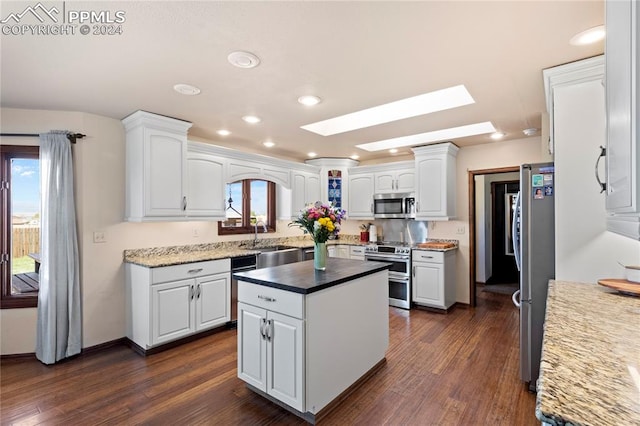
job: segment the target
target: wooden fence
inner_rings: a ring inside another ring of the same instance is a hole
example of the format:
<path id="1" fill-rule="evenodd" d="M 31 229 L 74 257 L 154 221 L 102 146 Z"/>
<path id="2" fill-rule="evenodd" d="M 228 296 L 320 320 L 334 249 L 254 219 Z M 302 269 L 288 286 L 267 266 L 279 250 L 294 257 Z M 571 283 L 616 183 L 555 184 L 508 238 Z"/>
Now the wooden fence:
<path id="1" fill-rule="evenodd" d="M 30 253 L 38 253 L 40 250 L 39 244 L 40 240 L 40 226 L 13 226 L 12 239 L 12 250 L 11 254 L 13 258 L 19 258 L 25 256 Z"/>

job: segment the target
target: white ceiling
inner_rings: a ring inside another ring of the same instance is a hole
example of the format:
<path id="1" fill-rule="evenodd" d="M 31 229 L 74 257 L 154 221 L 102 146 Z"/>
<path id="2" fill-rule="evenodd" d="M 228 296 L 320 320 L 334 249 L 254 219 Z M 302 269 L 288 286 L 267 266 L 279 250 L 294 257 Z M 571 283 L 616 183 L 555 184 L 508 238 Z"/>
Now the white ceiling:
<path id="1" fill-rule="evenodd" d="M 298 160 L 306 160 L 308 151 L 315 151 L 319 157 L 345 157 L 359 153 L 361 161 L 379 161 L 390 153 L 361 151 L 353 145 L 490 120 L 509 139 L 523 138 L 522 129 L 541 126 L 541 113 L 545 110 L 542 69 L 603 53 L 603 42 L 578 48 L 567 43 L 575 33 L 604 23 L 603 1 L 576 1 L 535 1 L 307 2 L 65 2 L 66 10 L 123 10 L 126 15 L 122 35 L 82 35 L 60 36 L 1 35 L 1 103 L 2 107 L 83 111 L 120 119 L 139 109 L 192 121 L 191 137 L 242 150 Z M 300 129 L 302 125 L 463 83 L 475 100 L 475 104 L 326 137 Z M 262 63 L 255 69 L 239 69 L 228 64 L 226 55 L 235 50 L 253 51 Z M 36 2 L 1 2 L 1 19 Z M 171 88 L 178 83 L 189 83 L 203 90 L 198 96 L 182 96 Z M 305 94 L 319 95 L 324 102 L 312 108 L 300 106 L 296 98 Z M 492 142 L 486 134 L 453 141 L 460 146 Z M 264 119 L 257 125 L 247 125 L 240 118 L 251 113 Z M 224 127 L 233 133 L 223 138 L 215 133 Z M 277 144 L 269 150 L 261 145 L 268 138 Z M 46 6 L 58 5 L 62 11 L 63 2 L 45 2 Z M 406 148 L 396 155 L 405 155 L 410 151 Z"/>

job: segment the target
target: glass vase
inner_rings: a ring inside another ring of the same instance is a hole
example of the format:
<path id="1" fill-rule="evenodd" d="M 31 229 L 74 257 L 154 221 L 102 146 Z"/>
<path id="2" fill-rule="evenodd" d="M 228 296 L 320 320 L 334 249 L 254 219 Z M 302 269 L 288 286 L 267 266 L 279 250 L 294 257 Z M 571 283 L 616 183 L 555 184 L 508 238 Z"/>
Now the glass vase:
<path id="1" fill-rule="evenodd" d="M 322 271 L 326 270 L 326 266 L 327 252 L 326 243 L 314 242 L 314 268 L 317 270 L 322 270 Z"/>

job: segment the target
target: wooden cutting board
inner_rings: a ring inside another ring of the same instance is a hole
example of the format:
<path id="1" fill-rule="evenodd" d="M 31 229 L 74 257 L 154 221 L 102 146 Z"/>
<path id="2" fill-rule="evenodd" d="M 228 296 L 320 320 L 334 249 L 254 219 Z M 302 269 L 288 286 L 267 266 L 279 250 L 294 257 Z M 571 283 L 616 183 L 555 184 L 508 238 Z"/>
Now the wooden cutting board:
<path id="1" fill-rule="evenodd" d="M 638 296 L 640 296 L 640 283 L 635 283 L 627 280 L 621 279 L 614 279 L 604 279 L 598 280 L 598 284 L 617 290 L 623 293 Z"/>
<path id="2" fill-rule="evenodd" d="M 451 248 L 455 247 L 455 244 L 450 242 L 428 242 L 424 243 L 421 243 L 417 244 L 418 249 L 419 248 L 434 249 L 444 249 Z"/>

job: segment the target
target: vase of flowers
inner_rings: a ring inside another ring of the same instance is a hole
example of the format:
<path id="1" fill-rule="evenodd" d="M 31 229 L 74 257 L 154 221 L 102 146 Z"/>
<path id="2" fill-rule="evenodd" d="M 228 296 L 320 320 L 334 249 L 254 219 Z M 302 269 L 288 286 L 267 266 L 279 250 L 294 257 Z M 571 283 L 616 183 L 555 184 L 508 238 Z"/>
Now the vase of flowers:
<path id="1" fill-rule="evenodd" d="M 328 239 L 336 237 L 340 230 L 340 222 L 347 212 L 328 204 L 324 204 L 319 201 L 311 205 L 307 206 L 289 226 L 296 226 L 301 228 L 305 234 L 310 234 L 314 242 L 314 268 L 317 270 L 325 270 L 327 254 L 326 243 Z"/>

